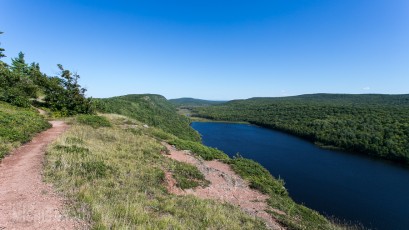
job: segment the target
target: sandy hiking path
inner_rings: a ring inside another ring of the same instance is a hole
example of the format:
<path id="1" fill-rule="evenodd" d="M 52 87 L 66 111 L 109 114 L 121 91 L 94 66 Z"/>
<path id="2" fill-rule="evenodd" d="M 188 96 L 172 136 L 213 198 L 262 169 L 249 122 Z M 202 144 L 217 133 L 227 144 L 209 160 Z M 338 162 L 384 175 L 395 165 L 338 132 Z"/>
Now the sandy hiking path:
<path id="1" fill-rule="evenodd" d="M 218 161 L 207 161 L 201 160 L 195 157 L 188 151 L 180 151 L 166 143 L 161 143 L 170 151 L 165 155 L 175 160 L 191 164 L 197 167 L 204 175 L 206 180 L 210 181 L 210 185 L 206 187 L 199 187 L 192 189 L 183 190 L 177 187 L 176 186 L 176 182 L 169 171 L 164 174 L 167 181 L 167 187 L 168 191 L 174 194 L 181 195 L 191 194 L 206 199 L 211 199 L 229 203 L 239 207 L 245 212 L 252 216 L 258 217 L 265 221 L 266 225 L 271 229 L 285 229 L 269 214 L 264 210 L 270 210 L 281 214 L 285 214 L 278 210 L 273 210 L 267 203 L 268 196 L 256 190 L 250 188 L 248 182 L 244 180 L 233 171 L 228 165 Z"/>
<path id="2" fill-rule="evenodd" d="M 56 194 L 51 186 L 43 182 L 42 177 L 43 162 L 46 146 L 53 141 L 69 127 L 63 121 L 51 121 L 53 127 L 39 134 L 28 143 L 15 150 L 0 162 L 0 230 L 19 229 L 74 229 L 79 228 L 79 222 L 66 216 L 63 210 L 64 200 Z"/>

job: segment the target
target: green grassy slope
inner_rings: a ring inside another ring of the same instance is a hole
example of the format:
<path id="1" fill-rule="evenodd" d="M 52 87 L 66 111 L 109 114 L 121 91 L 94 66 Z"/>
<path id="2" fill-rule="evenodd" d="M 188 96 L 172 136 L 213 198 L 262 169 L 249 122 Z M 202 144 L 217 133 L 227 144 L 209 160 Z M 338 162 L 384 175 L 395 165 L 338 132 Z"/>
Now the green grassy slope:
<path id="1" fill-rule="evenodd" d="M 142 95 L 128 95 L 104 99 L 96 99 L 97 109 L 102 112 L 107 113 L 114 113 L 124 115 L 138 120 L 152 126 L 158 127 L 183 139 L 194 141 L 200 140 L 199 134 L 189 126 L 190 122 L 187 118 L 177 114 L 176 112 L 176 108 L 161 95 L 144 94 Z"/>
<path id="2" fill-rule="evenodd" d="M 177 99 L 170 99 L 169 102 L 178 107 L 192 107 L 203 106 L 207 106 L 221 104 L 226 102 L 228 101 L 216 101 L 206 100 L 191 98 L 179 98 Z"/>
<path id="3" fill-rule="evenodd" d="M 277 180 L 264 168 L 253 161 L 241 158 L 232 159 L 218 150 L 207 147 L 198 142 L 186 141 L 155 127 L 144 128 L 140 122 L 121 115 L 105 115 L 106 118 L 82 117 L 73 121 L 71 128 L 47 150 L 45 176 L 47 181 L 51 182 L 74 202 L 73 211 L 79 216 L 91 223 L 93 229 L 254 229 L 265 229 L 265 225 L 258 219 L 248 216 L 237 207 L 216 201 L 199 199 L 193 196 L 176 196 L 167 192 L 164 171 L 172 172 L 178 186 L 182 188 L 190 188 L 200 185 L 206 185 L 202 174 L 195 167 L 169 159 L 160 153 L 167 149 L 161 145 L 160 141 L 167 141 L 174 144 L 181 149 L 188 149 L 204 159 L 219 159 L 231 165 L 234 170 L 250 182 L 251 186 L 270 196 L 269 205 L 273 208 L 284 212 L 270 212 L 274 217 L 290 229 L 340 229 L 318 213 L 294 202 L 289 196 L 281 181 Z"/>
<path id="4" fill-rule="evenodd" d="M 0 160 L 12 149 L 18 146 L 23 143 L 28 141 L 37 133 L 50 127 L 50 125 L 43 117 L 39 115 L 37 111 L 30 109 L 16 107 L 6 103 L 0 102 Z"/>
<path id="5" fill-rule="evenodd" d="M 226 104 L 208 107 L 196 108 L 195 112 L 197 116 L 216 120 L 245 121 L 262 126 L 285 131 L 305 138 L 324 146 L 334 146 L 354 152 L 359 152 L 394 160 L 409 163 L 409 95 L 353 95 L 331 94 L 316 94 L 291 97 L 275 98 L 253 98 L 246 100 L 231 101 Z"/>
<path id="6" fill-rule="evenodd" d="M 96 119 L 90 117 L 73 122 L 71 128 L 50 147 L 47 152 L 45 175 L 46 180 L 53 183 L 56 187 L 74 202 L 73 212 L 91 224 L 91 229 L 265 229 L 263 222 L 246 214 L 236 207 L 215 201 L 199 199 L 193 196 L 177 196 L 167 192 L 165 180 L 165 171 L 172 172 L 179 187 L 184 188 L 194 187 L 200 184 L 206 184 L 201 173 L 193 166 L 175 161 L 160 154 L 165 149 L 156 138 L 152 137 L 151 133 L 165 133 L 152 127 L 144 128 L 140 122 L 122 116 L 108 115 L 111 125 L 107 125 L 105 119 Z"/>

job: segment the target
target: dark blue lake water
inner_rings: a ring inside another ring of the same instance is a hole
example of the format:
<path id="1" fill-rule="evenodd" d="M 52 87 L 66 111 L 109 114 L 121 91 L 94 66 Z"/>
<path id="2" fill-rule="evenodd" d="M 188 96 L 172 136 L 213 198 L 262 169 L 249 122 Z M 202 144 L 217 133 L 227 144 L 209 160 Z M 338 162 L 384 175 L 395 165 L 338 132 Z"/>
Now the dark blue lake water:
<path id="1" fill-rule="evenodd" d="M 409 169 L 390 162 L 359 155 L 322 149 L 304 140 L 284 133 L 246 124 L 219 123 L 209 122 L 194 122 L 191 126 L 202 135 L 203 143 L 208 146 L 215 147 L 233 156 L 238 152 L 243 156 L 257 161 L 270 171 L 275 177 L 284 179 L 290 195 L 294 200 L 322 213 L 328 215 L 354 222 L 358 221 L 368 228 L 377 229 L 405 230 L 409 229 Z"/>

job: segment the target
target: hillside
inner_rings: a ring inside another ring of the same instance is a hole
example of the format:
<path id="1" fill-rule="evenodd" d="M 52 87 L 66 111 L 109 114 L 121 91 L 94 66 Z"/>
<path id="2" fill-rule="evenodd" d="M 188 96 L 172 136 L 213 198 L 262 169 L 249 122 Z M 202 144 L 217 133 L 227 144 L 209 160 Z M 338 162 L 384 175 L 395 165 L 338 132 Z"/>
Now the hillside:
<path id="1" fill-rule="evenodd" d="M 176 99 L 170 99 L 169 102 L 178 107 L 190 107 L 207 106 L 221 104 L 226 102 L 228 101 L 216 101 L 206 100 L 191 98 L 180 98 Z"/>
<path id="2" fill-rule="evenodd" d="M 270 128 L 280 130 L 303 137 L 325 147 L 338 147 L 353 152 L 363 153 L 398 161 L 409 163 L 409 95 L 355 95 L 333 94 L 314 94 L 290 97 L 272 98 L 255 98 L 231 101 L 225 104 L 208 107 L 194 108 L 195 116 L 216 120 L 237 121 L 244 121 Z"/>
<path id="3" fill-rule="evenodd" d="M 180 150 L 190 150 L 192 155 L 201 162 L 217 159 L 228 164 L 236 173 L 249 182 L 250 187 L 259 191 L 267 196 L 269 209 L 267 214 L 289 229 L 341 229 L 318 213 L 294 202 L 289 196 L 281 180 L 276 179 L 258 163 L 240 157 L 231 159 L 221 151 L 207 147 L 197 142 L 184 140 L 155 127 L 144 128 L 142 122 L 120 115 L 109 114 L 101 116 L 84 115 L 71 120 L 71 128 L 47 150 L 45 176 L 46 180 L 53 183 L 59 191 L 66 195 L 73 203 L 73 213 L 91 224 L 92 229 L 161 229 L 165 228 L 178 229 L 265 229 L 265 225 L 260 219 L 250 215 L 237 206 L 208 199 L 201 199 L 192 195 L 176 195 L 167 190 L 169 174 L 177 187 L 185 190 L 208 185 L 209 181 L 205 180 L 201 171 L 191 164 L 177 161 L 166 156 L 168 149 L 162 144 L 167 141 Z"/>
<path id="4" fill-rule="evenodd" d="M 37 133 L 52 126 L 34 109 L 22 108 L 17 107 L 6 103 L 0 102 L 0 160 L 8 153 L 14 148 L 28 141 Z"/>
<path id="5" fill-rule="evenodd" d="M 409 107 L 409 94 L 398 95 L 376 94 L 328 94 L 322 93 L 320 94 L 308 94 L 296 96 L 282 97 L 259 97 L 251 98 L 244 100 L 235 100 L 227 102 L 229 103 L 238 103 L 243 102 L 246 104 L 256 104 L 260 105 L 264 104 L 268 104 L 276 102 L 280 102 L 305 103 L 305 102 L 312 103 L 327 104 L 343 106 L 349 105 L 362 106 L 372 106 L 376 107 L 383 106 L 402 106 Z"/>
<path id="6" fill-rule="evenodd" d="M 177 114 L 176 109 L 165 97 L 158 95 L 150 94 L 134 95 L 128 95 L 103 99 L 95 99 L 97 110 L 106 113 L 114 113 L 131 117 L 152 126 L 158 127 L 183 139 L 195 141 L 199 141 L 200 137 L 198 133 L 189 126 L 190 122 L 187 118 Z"/>

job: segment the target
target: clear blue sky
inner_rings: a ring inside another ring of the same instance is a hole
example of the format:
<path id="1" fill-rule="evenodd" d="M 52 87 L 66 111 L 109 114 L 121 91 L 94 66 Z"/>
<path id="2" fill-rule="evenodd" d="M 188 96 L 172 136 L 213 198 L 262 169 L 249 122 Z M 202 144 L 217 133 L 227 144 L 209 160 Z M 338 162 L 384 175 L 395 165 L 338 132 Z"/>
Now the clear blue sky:
<path id="1" fill-rule="evenodd" d="M 57 72 L 56 64 L 61 63 L 67 68 L 78 72 L 81 76 L 81 84 L 88 89 L 88 96 L 105 97 L 135 93 L 158 93 L 170 99 L 185 96 L 208 99 L 232 99 L 259 96 L 279 96 L 312 93 L 379 93 L 398 94 L 409 93 L 409 0 L 267 0 L 263 1 L 217 0 L 136 1 L 114 0 L 0 0 L 0 31 L 6 32 L 0 38 L 1 46 L 6 49 L 6 63 L 20 51 L 24 51 L 27 60 L 39 62 L 44 72 L 54 76 Z"/>

